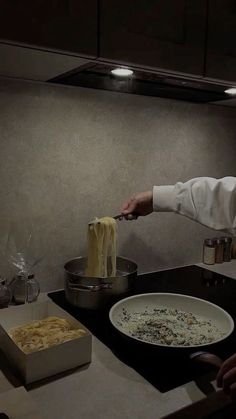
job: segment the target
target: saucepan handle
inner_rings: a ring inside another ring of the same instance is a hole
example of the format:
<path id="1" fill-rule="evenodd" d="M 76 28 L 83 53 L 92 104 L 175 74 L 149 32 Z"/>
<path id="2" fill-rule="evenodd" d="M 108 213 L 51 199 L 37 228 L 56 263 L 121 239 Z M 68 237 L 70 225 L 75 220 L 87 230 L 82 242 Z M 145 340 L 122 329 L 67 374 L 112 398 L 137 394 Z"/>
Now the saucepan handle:
<path id="1" fill-rule="evenodd" d="M 69 283 L 69 288 L 70 290 L 81 291 L 88 291 L 95 292 L 100 291 L 106 289 L 112 289 L 112 284 L 108 283 L 102 283 L 98 285 L 91 285 L 77 284 Z"/>

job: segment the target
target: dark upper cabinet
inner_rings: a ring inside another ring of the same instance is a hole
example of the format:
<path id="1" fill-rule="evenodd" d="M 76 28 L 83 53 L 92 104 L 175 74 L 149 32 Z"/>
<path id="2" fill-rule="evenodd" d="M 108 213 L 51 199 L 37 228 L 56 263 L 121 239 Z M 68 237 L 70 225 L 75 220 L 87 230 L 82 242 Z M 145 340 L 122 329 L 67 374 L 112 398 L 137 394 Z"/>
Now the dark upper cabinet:
<path id="1" fill-rule="evenodd" d="M 207 45 L 206 68 L 206 76 L 213 78 L 230 81 L 236 81 L 236 0 L 209 0 L 208 34 Z"/>
<path id="2" fill-rule="evenodd" d="M 97 0 L 4 0 L 0 0 L 0 39 L 17 43 L 21 43 L 42 47 L 48 49 L 54 49 L 71 52 L 92 57 L 97 57 Z"/>
<path id="3" fill-rule="evenodd" d="M 130 63 L 160 68 L 173 71 L 203 75 L 204 63 L 204 49 L 206 30 L 206 24 L 207 0 L 138 0 L 134 1 L 120 0 L 100 0 L 100 40 L 99 56 L 105 59 L 123 63 Z"/>

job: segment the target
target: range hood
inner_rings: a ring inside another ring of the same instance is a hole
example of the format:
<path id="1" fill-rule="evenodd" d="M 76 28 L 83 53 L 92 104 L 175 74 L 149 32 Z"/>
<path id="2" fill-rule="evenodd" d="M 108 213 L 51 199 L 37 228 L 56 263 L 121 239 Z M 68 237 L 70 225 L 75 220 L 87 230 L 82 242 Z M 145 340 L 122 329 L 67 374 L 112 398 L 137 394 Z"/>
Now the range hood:
<path id="1" fill-rule="evenodd" d="M 0 42 L 0 77 L 4 77 L 45 82 L 75 86 L 79 86 L 135 94 L 177 99 L 187 101 L 202 103 L 212 102 L 226 106 L 236 106 L 235 100 L 229 95 L 224 92 L 230 85 L 226 82 L 211 80 L 197 76 L 191 76 L 184 74 L 169 73 L 163 70 L 143 68 L 130 67 L 133 71 L 133 75 L 127 78 L 114 76 L 110 71 L 118 65 L 96 59 L 74 56 L 59 52 L 53 51 L 49 51 L 21 45 L 13 45 L 6 43 Z"/>
<path id="2" fill-rule="evenodd" d="M 55 52 L 25 46 L 13 45 L 6 43 L 0 42 L 0 77 L 14 78 L 24 80 L 42 81 L 42 82 L 46 81 L 50 78 L 56 77 L 59 74 L 63 74 L 75 68 L 79 68 L 79 66 L 89 62 L 89 60 L 84 58 L 72 56 Z"/>
<path id="3" fill-rule="evenodd" d="M 64 74 L 58 76 L 49 80 L 50 83 L 78 86 L 135 94 L 160 97 L 165 98 L 170 98 L 192 102 L 203 103 L 223 101 L 230 99 L 229 95 L 223 91 L 229 86 L 219 82 L 207 80 L 202 78 L 196 78 L 185 75 L 175 75 L 143 69 L 134 69 L 133 75 L 127 78 L 114 76 L 110 71 L 118 66 L 95 62 L 91 62 Z"/>

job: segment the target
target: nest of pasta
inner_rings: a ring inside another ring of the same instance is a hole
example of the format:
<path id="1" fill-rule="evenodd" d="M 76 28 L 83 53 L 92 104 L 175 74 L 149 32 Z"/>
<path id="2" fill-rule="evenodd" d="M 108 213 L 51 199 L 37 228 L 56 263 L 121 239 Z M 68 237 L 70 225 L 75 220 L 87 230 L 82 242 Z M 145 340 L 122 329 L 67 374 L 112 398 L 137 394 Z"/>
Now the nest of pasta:
<path id="1" fill-rule="evenodd" d="M 23 352 L 27 354 L 45 349 L 55 345 L 57 345 L 73 339 L 78 338 L 86 334 L 85 330 L 78 328 L 73 328 L 69 321 L 65 319 L 54 316 L 50 316 L 41 320 L 35 321 L 28 324 L 10 329 L 8 333 L 12 339 Z"/>

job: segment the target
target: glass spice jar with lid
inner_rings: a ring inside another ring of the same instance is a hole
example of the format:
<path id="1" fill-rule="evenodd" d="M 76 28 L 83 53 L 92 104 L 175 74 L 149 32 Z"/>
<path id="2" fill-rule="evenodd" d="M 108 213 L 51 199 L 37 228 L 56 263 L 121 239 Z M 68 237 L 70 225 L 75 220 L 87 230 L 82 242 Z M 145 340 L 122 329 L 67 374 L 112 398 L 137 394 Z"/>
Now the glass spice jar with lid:
<path id="1" fill-rule="evenodd" d="M 215 244 L 213 239 L 206 239 L 204 240 L 203 251 L 203 263 L 210 265 L 215 263 Z"/>
<path id="2" fill-rule="evenodd" d="M 33 274 L 30 274 L 21 272 L 16 275 L 16 276 L 12 281 L 10 285 L 11 285 L 13 300 L 15 304 L 19 304 L 30 303 L 36 301 L 40 292 L 40 288 L 37 280 L 35 279 Z"/>
<path id="3" fill-rule="evenodd" d="M 12 294 L 10 289 L 7 283 L 6 279 L 0 276 L 0 308 L 7 308 L 10 303 L 12 298 Z"/>
<path id="4" fill-rule="evenodd" d="M 231 260 L 231 256 L 232 238 L 230 237 L 221 237 L 221 239 L 223 243 L 223 261 L 226 262 L 230 262 Z"/>
<path id="5" fill-rule="evenodd" d="M 224 245 L 223 239 L 218 237 L 214 239 L 215 249 L 215 263 L 223 263 Z"/>

